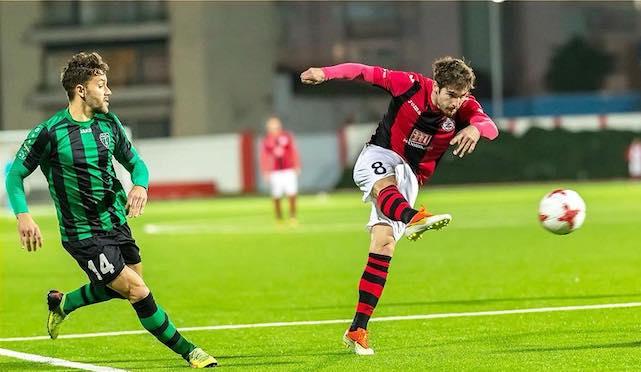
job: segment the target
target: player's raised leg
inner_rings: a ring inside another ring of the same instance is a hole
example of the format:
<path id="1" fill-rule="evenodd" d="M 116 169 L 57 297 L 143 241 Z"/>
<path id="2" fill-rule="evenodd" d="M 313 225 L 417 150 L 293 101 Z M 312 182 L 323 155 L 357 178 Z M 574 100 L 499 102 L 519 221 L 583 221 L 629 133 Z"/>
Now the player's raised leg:
<path id="1" fill-rule="evenodd" d="M 414 209 L 411 205 L 398 189 L 395 176 L 390 176 L 376 182 L 372 191 L 372 195 L 375 195 L 377 207 L 387 217 L 395 221 L 400 221 L 406 224 L 405 234 L 410 240 L 414 241 L 420 238 L 425 231 L 433 229 L 438 230 L 448 225 L 452 218 L 449 214 L 434 215 L 428 212 L 422 207 L 418 210 Z"/>
<path id="2" fill-rule="evenodd" d="M 108 286 L 127 298 L 132 304 L 143 327 L 153 335 L 161 342 L 177 354 L 181 356 L 194 368 L 204 368 L 215 367 L 217 363 L 216 359 L 184 338 L 179 332 L 169 318 L 167 313 L 155 301 L 153 296 L 141 277 L 133 270 L 127 266 L 123 270 Z"/>

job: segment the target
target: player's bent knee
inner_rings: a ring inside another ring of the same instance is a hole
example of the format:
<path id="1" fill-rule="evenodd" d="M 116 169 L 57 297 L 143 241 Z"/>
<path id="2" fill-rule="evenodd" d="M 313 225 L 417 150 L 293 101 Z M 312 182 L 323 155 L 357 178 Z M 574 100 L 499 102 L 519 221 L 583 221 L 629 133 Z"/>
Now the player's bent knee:
<path id="1" fill-rule="evenodd" d="M 130 288 L 128 299 L 131 303 L 134 303 L 144 299 L 145 298 L 149 295 L 150 291 L 147 286 L 143 283 L 141 284 L 133 284 Z"/>
<path id="2" fill-rule="evenodd" d="M 137 274 L 142 278 L 142 263 L 138 263 L 136 264 L 127 264 L 127 267 L 131 268 Z"/>
<path id="3" fill-rule="evenodd" d="M 379 180 L 374 183 L 371 193 L 373 197 L 377 197 L 380 191 L 387 187 L 392 185 L 396 185 L 396 178 L 394 175 L 387 177 Z"/>
<path id="4" fill-rule="evenodd" d="M 373 253 L 390 256 L 394 256 L 393 255 L 395 248 L 396 242 L 393 236 L 389 237 L 387 236 L 377 238 L 373 241 L 370 247 L 370 252 Z"/>
<path id="5" fill-rule="evenodd" d="M 374 253 L 383 255 L 392 256 L 396 245 L 396 241 L 394 237 L 393 230 L 391 226 L 384 224 L 377 224 L 372 227 L 371 234 L 371 241 L 369 249 L 370 253 Z"/>
<path id="6" fill-rule="evenodd" d="M 128 300 L 133 303 L 137 302 L 147 297 L 150 292 L 141 276 L 136 273 L 132 268 L 126 266 L 114 281 L 109 284 L 109 287 L 115 290 Z"/>

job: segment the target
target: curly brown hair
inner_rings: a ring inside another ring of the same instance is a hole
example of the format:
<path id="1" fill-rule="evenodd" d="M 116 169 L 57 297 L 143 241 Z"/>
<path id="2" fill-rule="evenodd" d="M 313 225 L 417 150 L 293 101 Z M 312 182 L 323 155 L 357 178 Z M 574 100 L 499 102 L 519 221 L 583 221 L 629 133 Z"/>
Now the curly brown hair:
<path id="1" fill-rule="evenodd" d="M 471 67 L 468 66 L 465 61 L 448 56 L 446 56 L 435 60 L 432 65 L 434 79 L 437 83 L 439 87 L 444 87 L 453 88 L 457 90 L 466 90 L 468 91 L 474 88 L 475 78 L 476 78 L 474 72 Z"/>
<path id="2" fill-rule="evenodd" d="M 103 61 L 101 56 L 95 52 L 88 53 L 86 52 L 81 52 L 72 56 L 65 67 L 63 69 L 61 75 L 61 82 L 70 100 L 74 98 L 75 92 L 75 87 L 79 84 L 84 84 L 90 80 L 92 76 L 102 75 L 107 73 L 109 66 Z"/>

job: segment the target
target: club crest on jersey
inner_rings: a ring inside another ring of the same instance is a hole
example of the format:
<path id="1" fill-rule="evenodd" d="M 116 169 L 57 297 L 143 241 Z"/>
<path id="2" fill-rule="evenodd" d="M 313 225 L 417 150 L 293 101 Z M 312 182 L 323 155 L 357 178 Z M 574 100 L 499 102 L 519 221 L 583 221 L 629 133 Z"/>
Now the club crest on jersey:
<path id="1" fill-rule="evenodd" d="M 104 132 L 99 135 L 99 138 L 102 144 L 108 149 L 110 144 L 110 137 L 109 133 L 104 133 Z"/>
<path id="2" fill-rule="evenodd" d="M 417 129 L 413 129 L 409 137 L 409 139 L 405 139 L 405 142 L 410 146 L 424 150 L 426 149 L 432 137 L 432 135 L 423 132 Z"/>
<path id="3" fill-rule="evenodd" d="M 455 128 L 455 123 L 450 118 L 446 118 L 441 125 L 442 130 L 446 131 L 447 132 L 453 131 Z"/>

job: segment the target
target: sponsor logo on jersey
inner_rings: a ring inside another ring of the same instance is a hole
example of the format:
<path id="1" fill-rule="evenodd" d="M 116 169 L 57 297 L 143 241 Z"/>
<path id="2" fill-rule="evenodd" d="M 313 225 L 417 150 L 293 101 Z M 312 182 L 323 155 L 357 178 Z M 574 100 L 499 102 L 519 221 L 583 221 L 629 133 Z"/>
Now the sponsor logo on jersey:
<path id="1" fill-rule="evenodd" d="M 442 130 L 446 131 L 447 132 L 453 131 L 455 129 L 455 125 L 454 121 L 449 118 L 446 118 L 441 125 Z"/>
<path id="2" fill-rule="evenodd" d="M 80 129 L 80 131 L 81 134 L 92 133 L 92 129 L 90 128 L 84 128 Z"/>
<path id="3" fill-rule="evenodd" d="M 421 111 L 417 105 L 410 99 L 409 98 L 408 102 L 410 105 L 419 116 L 420 116 L 422 112 Z"/>
<path id="4" fill-rule="evenodd" d="M 104 132 L 99 135 L 99 139 L 104 146 L 104 147 L 108 149 L 110 144 L 110 137 L 109 133 L 104 133 Z"/>
<path id="5" fill-rule="evenodd" d="M 428 145 L 432 137 L 432 135 L 423 132 L 417 129 L 413 129 L 408 139 L 404 139 L 404 142 L 413 147 L 418 148 L 423 150 L 427 149 L 427 145 Z"/>

